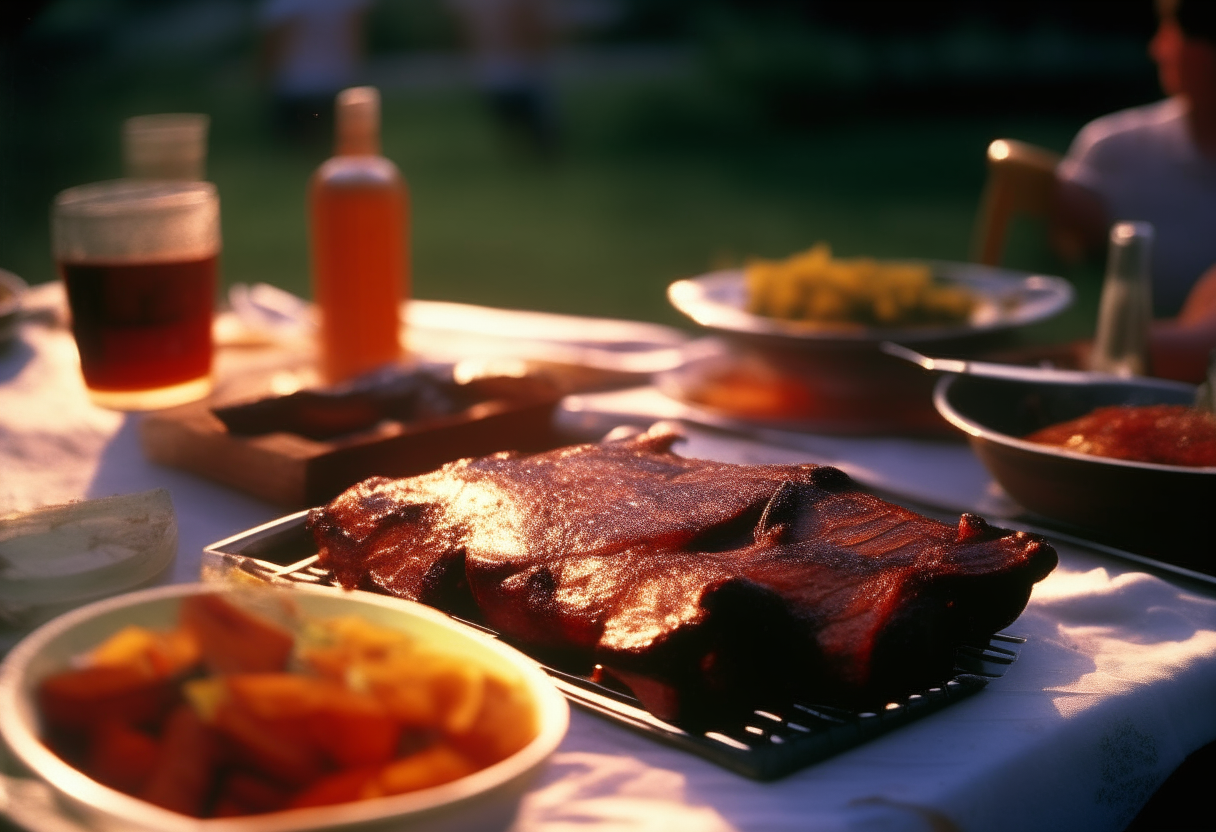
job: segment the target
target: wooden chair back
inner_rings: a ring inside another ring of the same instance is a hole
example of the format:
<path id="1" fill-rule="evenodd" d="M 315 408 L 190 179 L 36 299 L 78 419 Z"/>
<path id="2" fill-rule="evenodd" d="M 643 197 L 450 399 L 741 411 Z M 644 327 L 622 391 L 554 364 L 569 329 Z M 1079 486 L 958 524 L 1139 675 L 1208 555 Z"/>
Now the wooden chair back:
<path id="1" fill-rule="evenodd" d="M 1001 261 L 1010 224 L 1014 216 L 1021 214 L 1047 220 L 1052 210 L 1056 185 L 1055 169 L 1061 155 L 1044 148 L 1011 139 L 997 139 L 990 144 L 987 151 L 987 180 L 981 199 L 973 237 L 972 261 L 996 267 Z"/>

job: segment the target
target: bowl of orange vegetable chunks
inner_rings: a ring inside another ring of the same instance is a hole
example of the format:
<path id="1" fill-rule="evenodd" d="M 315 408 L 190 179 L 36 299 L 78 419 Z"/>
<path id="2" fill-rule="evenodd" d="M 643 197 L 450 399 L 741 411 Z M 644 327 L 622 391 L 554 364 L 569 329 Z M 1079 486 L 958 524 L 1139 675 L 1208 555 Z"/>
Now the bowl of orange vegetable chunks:
<path id="1" fill-rule="evenodd" d="M 192 584 L 161 587 L 111 598 L 68 613 L 41 627 L 16 646 L 0 666 L 0 734 L 18 759 L 56 792 L 62 811 L 98 829 L 241 832 L 335 829 L 503 829 L 512 822 L 524 790 L 563 738 L 569 718 L 566 701 L 536 664 L 518 652 L 429 608 L 392 598 L 309 587 L 278 589 Z"/>

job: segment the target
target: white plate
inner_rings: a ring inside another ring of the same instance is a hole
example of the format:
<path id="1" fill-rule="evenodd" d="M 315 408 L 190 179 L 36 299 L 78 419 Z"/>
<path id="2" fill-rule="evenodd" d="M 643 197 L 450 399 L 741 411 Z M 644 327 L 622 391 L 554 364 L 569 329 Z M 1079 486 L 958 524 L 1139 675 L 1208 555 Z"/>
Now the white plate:
<path id="1" fill-rule="evenodd" d="M 702 326 L 734 334 L 784 338 L 811 343 L 866 343 L 892 340 L 901 343 L 922 343 L 984 334 L 1026 325 L 1047 319 L 1063 311 L 1073 302 L 1074 293 L 1071 284 L 1062 278 L 994 268 L 976 264 L 926 261 L 936 278 L 946 283 L 966 287 L 979 300 L 967 323 L 899 328 L 845 327 L 784 320 L 753 314 L 747 311 L 747 292 L 743 269 L 726 270 L 677 281 L 668 287 L 668 298 L 675 308 Z"/>

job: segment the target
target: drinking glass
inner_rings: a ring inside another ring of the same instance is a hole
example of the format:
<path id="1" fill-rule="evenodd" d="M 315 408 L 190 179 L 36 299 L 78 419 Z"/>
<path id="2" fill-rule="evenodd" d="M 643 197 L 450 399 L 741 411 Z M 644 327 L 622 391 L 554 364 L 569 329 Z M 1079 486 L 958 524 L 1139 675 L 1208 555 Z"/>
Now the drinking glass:
<path id="1" fill-rule="evenodd" d="M 87 391 L 95 404 L 119 410 L 148 410 L 174 406 L 204 397 L 212 390 L 212 320 L 220 247 L 219 199 L 213 183 L 116 180 L 71 188 L 58 194 L 52 208 L 52 244 L 54 258 L 67 289 L 72 325 Z"/>
<path id="2" fill-rule="evenodd" d="M 171 179 L 192 181 L 204 179 L 207 150 L 207 137 L 210 119 L 206 114 L 186 113 L 173 113 L 135 116 L 124 121 L 122 134 L 124 173 L 125 177 L 139 179 Z"/>

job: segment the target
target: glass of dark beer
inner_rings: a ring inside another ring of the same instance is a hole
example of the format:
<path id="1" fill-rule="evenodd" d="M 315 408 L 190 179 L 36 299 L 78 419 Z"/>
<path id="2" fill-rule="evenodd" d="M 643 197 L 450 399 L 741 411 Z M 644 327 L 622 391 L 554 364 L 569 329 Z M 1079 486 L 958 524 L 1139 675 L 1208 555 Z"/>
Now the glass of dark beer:
<path id="1" fill-rule="evenodd" d="M 57 195 L 52 212 L 52 242 L 55 261 L 66 286 L 74 335 L 89 396 L 98 405 L 119 410 L 150 410 L 178 405 L 207 396 L 212 386 L 212 320 L 220 247 L 219 199 L 213 183 L 117 180 L 71 188 Z"/>

